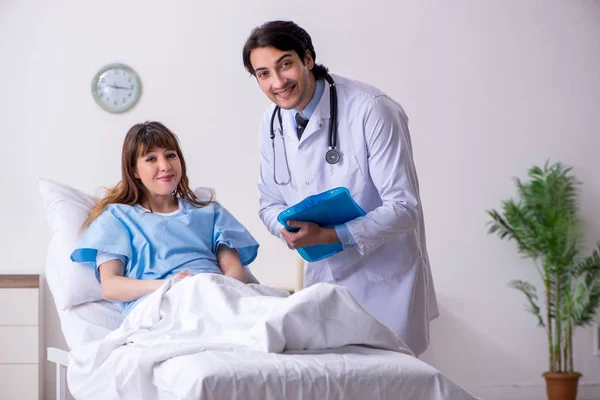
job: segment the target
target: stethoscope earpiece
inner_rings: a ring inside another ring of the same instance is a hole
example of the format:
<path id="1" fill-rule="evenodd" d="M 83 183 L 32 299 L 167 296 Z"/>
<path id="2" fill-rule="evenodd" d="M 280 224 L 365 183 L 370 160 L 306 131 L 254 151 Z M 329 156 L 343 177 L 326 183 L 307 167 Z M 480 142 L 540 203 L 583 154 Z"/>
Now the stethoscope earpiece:
<path id="1" fill-rule="evenodd" d="M 331 119 L 329 129 L 329 149 L 326 153 L 325 158 L 327 163 L 332 164 L 338 163 L 340 156 L 339 152 L 336 150 L 337 132 L 337 93 L 334 80 L 328 73 L 325 77 L 330 87 L 330 109 Z M 284 153 L 288 175 L 288 180 L 284 182 L 278 182 L 275 175 L 276 171 L 275 167 L 274 120 L 277 115 L 279 123 L 281 129 L 280 134 L 283 141 L 283 127 L 280 107 L 276 106 L 271 117 L 270 126 L 270 137 L 272 141 L 273 155 L 273 179 L 276 184 L 282 186 L 289 184 L 291 180 L 291 175 L 287 158 L 287 152 L 285 146 L 285 142 L 283 143 Z"/>

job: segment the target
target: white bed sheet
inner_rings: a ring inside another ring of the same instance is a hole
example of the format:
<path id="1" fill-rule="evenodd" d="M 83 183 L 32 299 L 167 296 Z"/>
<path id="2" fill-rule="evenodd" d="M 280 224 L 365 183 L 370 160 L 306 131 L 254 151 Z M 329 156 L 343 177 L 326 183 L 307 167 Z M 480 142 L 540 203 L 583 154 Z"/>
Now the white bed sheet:
<path id="1" fill-rule="evenodd" d="M 412 356 L 395 352 L 356 346 L 346 346 L 335 349 L 278 354 L 271 353 L 219 352 L 209 351 L 167 360 L 156 367 L 153 383 L 161 390 L 161 400 L 188 399 L 209 399 L 256 400 L 275 399 L 380 400 L 470 400 L 475 398 L 430 366 Z"/>
<path id="2" fill-rule="evenodd" d="M 105 301 L 96 301 L 83 304 L 63 310 L 58 310 L 62 331 L 69 349 L 83 345 L 91 341 L 98 340 L 103 338 L 112 331 L 118 328 L 122 322 L 122 315 L 118 304 Z"/>
<path id="3" fill-rule="evenodd" d="M 346 346 L 341 348 L 316 351 L 288 352 L 283 354 L 259 352 L 238 352 L 208 351 L 169 359 L 156 366 L 153 383 L 157 388 L 160 400 L 205 399 L 257 400 L 276 399 L 362 399 L 379 400 L 416 399 L 446 399 L 469 400 L 474 398 L 434 368 L 410 356 L 394 352 L 358 346 Z M 69 348 L 102 338 L 121 324 L 119 306 L 106 302 L 93 302 L 60 312 L 62 327 Z"/>
<path id="4" fill-rule="evenodd" d="M 333 349 L 289 352 L 281 354 L 261 351 L 227 350 L 223 348 L 216 350 L 205 348 L 199 352 L 167 358 L 153 365 L 150 382 L 144 382 L 143 386 L 152 387 L 152 396 L 159 400 L 188 399 L 350 399 L 429 399 L 433 400 L 450 399 L 461 399 L 470 400 L 475 398 L 432 367 L 408 354 L 392 351 L 351 345 Z M 104 326 L 107 321 L 115 325 L 114 310 L 106 309 L 106 303 L 91 303 L 61 314 L 61 320 L 71 335 L 70 346 L 78 347 L 85 342 L 95 341 L 111 330 Z M 149 356 L 147 347 L 122 346 L 111 353 L 111 364 L 118 366 L 119 373 L 108 380 L 119 380 L 124 371 L 135 371 L 139 369 L 140 361 Z M 98 393 L 103 399 L 124 398 L 115 393 Z M 98 312 L 100 316 L 87 314 Z M 76 339 L 77 331 L 81 338 Z"/>

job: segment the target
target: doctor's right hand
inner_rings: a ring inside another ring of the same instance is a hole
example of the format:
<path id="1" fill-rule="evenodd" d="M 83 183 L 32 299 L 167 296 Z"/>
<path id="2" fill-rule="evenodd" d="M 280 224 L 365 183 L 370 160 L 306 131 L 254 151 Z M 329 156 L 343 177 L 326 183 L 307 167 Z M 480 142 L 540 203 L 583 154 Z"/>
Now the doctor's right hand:
<path id="1" fill-rule="evenodd" d="M 290 227 L 300 229 L 296 232 L 289 231 L 283 227 L 280 231 L 287 244 L 294 249 L 306 247 L 319 244 L 326 244 L 339 243 L 340 241 L 334 228 L 322 228 L 317 224 L 312 222 L 298 221 L 288 221 L 287 223 Z"/>

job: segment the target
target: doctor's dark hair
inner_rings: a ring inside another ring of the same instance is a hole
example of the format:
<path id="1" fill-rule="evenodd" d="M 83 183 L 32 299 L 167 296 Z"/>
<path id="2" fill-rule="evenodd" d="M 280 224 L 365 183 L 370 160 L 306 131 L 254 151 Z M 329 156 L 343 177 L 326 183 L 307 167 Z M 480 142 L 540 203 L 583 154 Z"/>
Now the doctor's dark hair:
<path id="1" fill-rule="evenodd" d="M 181 164 L 181 179 L 176 189 L 172 194 L 175 197 L 185 198 L 191 203 L 200 207 L 208 205 L 214 201 L 214 192 L 211 191 L 210 199 L 205 202 L 199 200 L 189 186 L 189 182 L 186 171 L 186 164 L 176 135 L 159 122 L 151 121 L 137 124 L 130 128 L 124 140 L 121 158 L 121 181 L 113 188 L 107 190 L 106 196 L 97 203 L 91 210 L 81 229 L 85 230 L 110 204 L 122 204 L 133 205 L 142 203 L 145 198 L 146 189 L 141 180 L 135 177 L 136 166 L 138 158 L 158 148 L 171 150 L 175 150 Z"/>
<path id="2" fill-rule="evenodd" d="M 315 63 L 312 72 L 316 79 L 321 79 L 328 73 L 328 69 L 324 66 L 316 63 L 316 53 L 314 49 L 310 35 L 301 27 L 291 21 L 271 21 L 253 29 L 243 48 L 243 62 L 246 69 L 251 75 L 256 76 L 250 60 L 251 51 L 257 48 L 268 47 L 273 47 L 281 51 L 295 51 L 303 62 L 307 50 Z"/>

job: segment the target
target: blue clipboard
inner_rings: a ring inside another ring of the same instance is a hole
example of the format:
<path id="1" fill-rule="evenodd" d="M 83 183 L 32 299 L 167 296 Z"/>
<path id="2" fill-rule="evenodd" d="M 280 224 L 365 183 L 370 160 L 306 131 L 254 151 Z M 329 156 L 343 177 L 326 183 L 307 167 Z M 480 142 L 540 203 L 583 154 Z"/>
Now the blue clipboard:
<path id="1" fill-rule="evenodd" d="M 291 231 L 297 231 L 297 228 L 292 228 L 287 225 L 288 220 L 315 222 L 322 227 L 332 227 L 336 225 L 342 224 L 358 217 L 366 215 L 365 211 L 353 200 L 347 188 L 339 187 L 322 193 L 310 196 L 298 203 L 281 212 L 276 219 L 287 229 Z M 317 245 L 296 249 L 302 258 L 310 262 L 314 262 L 331 256 L 343 250 L 342 243 L 334 243 L 336 244 Z"/>

